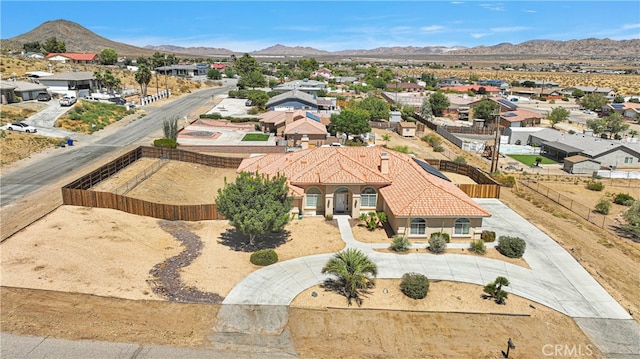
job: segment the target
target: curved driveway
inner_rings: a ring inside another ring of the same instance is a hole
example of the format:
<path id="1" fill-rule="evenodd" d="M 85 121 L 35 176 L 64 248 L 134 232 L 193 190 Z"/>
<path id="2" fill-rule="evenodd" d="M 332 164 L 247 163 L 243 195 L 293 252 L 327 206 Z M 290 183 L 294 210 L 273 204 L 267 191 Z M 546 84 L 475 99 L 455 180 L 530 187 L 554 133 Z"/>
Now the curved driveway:
<path id="1" fill-rule="evenodd" d="M 442 255 L 418 254 L 397 255 L 386 253 L 374 252 L 373 247 L 387 247 L 387 244 L 375 245 L 358 242 L 354 239 L 346 216 L 336 216 L 342 236 L 348 247 L 359 248 L 377 264 L 379 273 L 378 278 L 401 278 L 404 273 L 411 272 L 422 273 L 433 280 L 448 280 L 483 285 L 500 276 L 508 277 L 511 284 L 506 290 L 517 295 L 547 306 L 572 317 L 589 318 L 631 319 L 630 315 L 600 286 L 583 267 L 558 244 L 545 234 L 498 200 L 494 199 L 477 199 L 479 203 L 492 213 L 492 217 L 485 219 L 483 228 L 496 231 L 497 235 L 519 236 L 527 241 L 527 248 L 524 258 L 532 269 L 478 256 L 446 254 Z M 323 254 L 298 258 L 269 266 L 252 273 L 235 286 L 224 300 L 222 304 L 288 305 L 303 290 L 324 281 L 327 277 L 320 274 L 323 266 L 332 255 Z"/>

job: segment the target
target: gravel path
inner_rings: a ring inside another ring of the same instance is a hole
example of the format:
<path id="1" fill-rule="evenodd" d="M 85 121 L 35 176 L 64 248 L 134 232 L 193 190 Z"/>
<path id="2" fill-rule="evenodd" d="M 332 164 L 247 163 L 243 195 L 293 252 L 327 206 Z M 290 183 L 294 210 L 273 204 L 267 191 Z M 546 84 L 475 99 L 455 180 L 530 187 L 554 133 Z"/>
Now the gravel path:
<path id="1" fill-rule="evenodd" d="M 153 292 L 162 296 L 173 302 L 194 303 L 221 303 L 225 298 L 215 293 L 204 292 L 192 287 L 186 286 L 180 278 L 180 269 L 188 266 L 200 255 L 203 244 L 200 237 L 188 230 L 184 224 L 175 222 L 164 221 L 160 221 L 160 227 L 164 230 L 169 233 L 181 243 L 185 250 L 176 256 L 167 259 L 163 262 L 155 265 L 149 272 L 152 277 L 149 281 L 153 288 Z"/>

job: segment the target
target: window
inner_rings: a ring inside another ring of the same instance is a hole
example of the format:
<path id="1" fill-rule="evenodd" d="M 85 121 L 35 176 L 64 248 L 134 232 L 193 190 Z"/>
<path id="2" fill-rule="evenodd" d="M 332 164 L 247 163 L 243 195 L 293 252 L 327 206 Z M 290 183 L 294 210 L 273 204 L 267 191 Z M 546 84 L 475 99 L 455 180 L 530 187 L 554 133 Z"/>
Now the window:
<path id="1" fill-rule="evenodd" d="M 376 192 L 373 188 L 369 187 L 366 187 L 361 193 L 361 207 L 370 207 L 375 208 L 376 206 L 377 200 L 377 196 Z"/>
<path id="2" fill-rule="evenodd" d="M 469 220 L 465 218 L 460 218 L 455 221 L 454 234 L 457 235 L 465 235 L 469 234 L 470 226 L 470 220 Z"/>
<path id="3" fill-rule="evenodd" d="M 625 164 L 629 164 L 633 163 L 633 157 L 626 157 L 624 158 L 624 162 Z"/>
<path id="4" fill-rule="evenodd" d="M 425 220 L 420 218 L 421 219 L 414 219 L 411 221 L 410 228 L 410 234 L 413 235 L 422 235 L 426 234 L 426 222 Z"/>
<path id="5" fill-rule="evenodd" d="M 319 189 L 315 188 L 311 188 L 307 190 L 305 197 L 305 207 L 310 208 L 318 208 L 318 207 L 321 203 L 319 199 L 320 199 L 321 193 Z"/>

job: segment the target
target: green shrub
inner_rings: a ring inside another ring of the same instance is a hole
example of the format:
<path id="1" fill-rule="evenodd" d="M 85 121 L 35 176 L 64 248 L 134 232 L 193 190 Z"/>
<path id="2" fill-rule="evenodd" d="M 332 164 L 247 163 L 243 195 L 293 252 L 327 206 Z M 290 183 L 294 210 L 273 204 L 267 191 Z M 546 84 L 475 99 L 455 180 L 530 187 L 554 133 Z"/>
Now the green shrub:
<path id="1" fill-rule="evenodd" d="M 453 162 L 460 164 L 466 164 L 466 160 L 464 156 L 459 156 L 455 158 Z"/>
<path id="2" fill-rule="evenodd" d="M 614 198 L 613 202 L 617 204 L 627 206 L 631 206 L 635 200 L 632 196 L 626 193 L 618 193 Z"/>
<path id="3" fill-rule="evenodd" d="M 485 254 L 486 250 L 486 247 L 483 240 L 479 239 L 480 240 L 473 241 L 470 243 L 470 247 L 469 250 L 475 253 L 480 254 Z"/>
<path id="4" fill-rule="evenodd" d="M 611 206 L 611 202 L 608 200 L 603 198 L 599 200 L 595 206 L 595 211 L 602 214 L 606 215 L 609 214 Z"/>
<path id="5" fill-rule="evenodd" d="M 496 237 L 496 235 L 495 231 L 483 230 L 481 234 L 481 239 L 485 242 L 494 242 Z"/>
<path id="6" fill-rule="evenodd" d="M 212 113 L 210 114 L 202 114 L 199 116 L 200 118 L 209 119 L 221 119 L 222 117 L 223 116 L 219 113 Z"/>
<path id="7" fill-rule="evenodd" d="M 167 148 L 176 148 L 178 144 L 175 140 L 170 139 L 166 138 L 161 138 L 163 139 L 158 139 L 154 140 L 154 147 Z"/>
<path id="8" fill-rule="evenodd" d="M 602 182 L 596 181 L 589 181 L 586 186 L 587 189 L 594 191 L 601 191 L 604 189 L 604 185 Z"/>
<path id="9" fill-rule="evenodd" d="M 450 236 L 448 233 L 440 232 L 435 232 L 430 235 L 430 238 L 438 237 L 442 237 L 445 241 L 446 243 L 450 243 Z"/>
<path id="10" fill-rule="evenodd" d="M 261 266 L 267 266 L 276 263 L 278 260 L 278 256 L 276 252 L 272 249 L 263 249 L 255 252 L 251 254 L 250 259 L 251 263 Z"/>
<path id="11" fill-rule="evenodd" d="M 329 213 L 328 212 L 325 216 L 325 220 L 328 221 L 332 221 L 333 219 L 333 214 Z"/>
<path id="12" fill-rule="evenodd" d="M 406 252 L 411 245 L 411 244 L 407 237 L 399 235 L 398 235 L 393 238 L 390 248 L 395 251 L 398 252 Z"/>
<path id="13" fill-rule="evenodd" d="M 431 252 L 436 253 L 442 253 L 446 249 L 446 245 L 447 243 L 443 236 L 432 236 L 429 240 L 429 244 L 428 248 Z"/>
<path id="14" fill-rule="evenodd" d="M 498 246 L 497 248 L 500 253 L 510 258 L 520 258 L 524 254 L 526 247 L 526 243 L 523 238 L 516 237 L 504 236 L 500 236 L 498 240 Z"/>
<path id="15" fill-rule="evenodd" d="M 401 291 L 407 296 L 413 299 L 421 299 L 425 298 L 428 292 L 429 286 L 429 281 L 427 277 L 421 274 L 417 273 L 405 273 L 402 278 L 400 286 Z"/>

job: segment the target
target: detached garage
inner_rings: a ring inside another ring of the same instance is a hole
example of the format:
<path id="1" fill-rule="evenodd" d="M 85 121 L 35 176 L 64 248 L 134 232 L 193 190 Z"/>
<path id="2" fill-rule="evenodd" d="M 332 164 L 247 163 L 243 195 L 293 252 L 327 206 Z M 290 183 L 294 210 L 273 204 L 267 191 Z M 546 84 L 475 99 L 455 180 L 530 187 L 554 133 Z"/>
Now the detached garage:
<path id="1" fill-rule="evenodd" d="M 564 160 L 564 165 L 563 170 L 569 173 L 574 174 L 591 174 L 596 171 L 600 170 L 600 162 L 590 158 L 584 156 L 578 155 L 567 157 Z"/>

